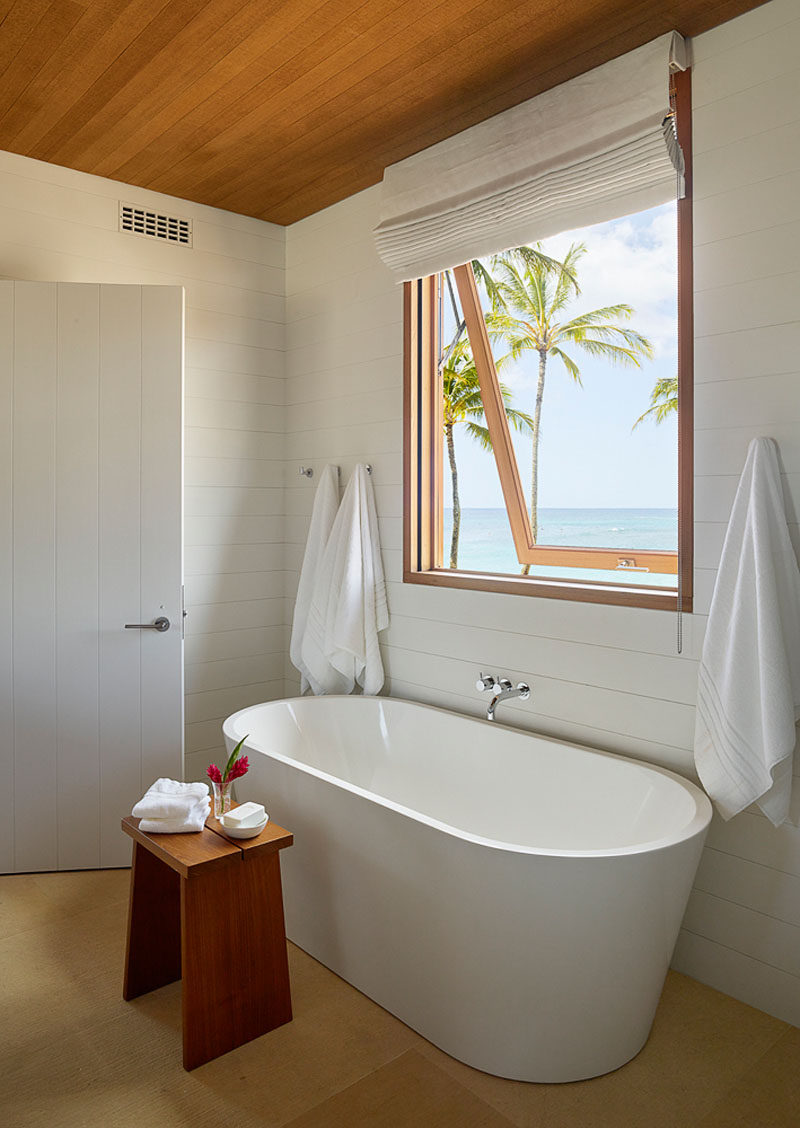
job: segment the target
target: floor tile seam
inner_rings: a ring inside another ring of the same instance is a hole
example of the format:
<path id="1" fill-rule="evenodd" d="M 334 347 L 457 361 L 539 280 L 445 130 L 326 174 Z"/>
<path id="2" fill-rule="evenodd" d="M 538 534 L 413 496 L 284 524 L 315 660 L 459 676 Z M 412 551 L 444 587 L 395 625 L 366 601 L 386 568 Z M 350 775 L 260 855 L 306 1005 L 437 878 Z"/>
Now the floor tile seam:
<path id="1" fill-rule="evenodd" d="M 75 1013 L 71 1013 L 67 1018 L 56 1027 L 50 1025 L 38 1044 L 34 1052 L 44 1051 L 54 1047 L 62 1047 L 66 1038 L 77 1037 L 87 1039 L 92 1054 L 99 1060 L 99 1051 L 95 1048 L 91 1036 L 94 1027 L 102 1025 L 103 1019 L 94 1019 L 88 1023 L 79 1017 Z"/>
<path id="2" fill-rule="evenodd" d="M 413 1051 L 414 1047 L 409 1047 L 394 1055 L 372 1069 L 368 1069 L 354 1080 L 332 1091 L 320 1101 L 301 1112 L 293 1115 L 288 1119 L 275 1122 L 270 1128 L 288 1128 L 321 1107 L 329 1101 L 351 1089 L 384 1068 L 394 1063 L 406 1054 Z"/>
<path id="3" fill-rule="evenodd" d="M 53 927 L 38 922 L 38 923 L 20 928 L 8 933 L 0 931 L 0 947 L 7 940 L 11 940 L 35 931 L 49 927 Z M 60 918 L 61 922 L 69 918 Z"/>
<path id="4" fill-rule="evenodd" d="M 108 898 L 102 896 L 73 909 L 63 909 L 58 912 L 59 919 L 72 920 L 91 911 L 99 911 L 122 905 L 128 905 L 129 896 L 127 888 L 124 896 Z M 48 903 L 55 908 L 59 908 L 57 899 L 48 897 Z"/>
<path id="5" fill-rule="evenodd" d="M 458 1079 L 448 1070 L 443 1070 L 447 1075 L 453 1081 L 482 1102 L 507 1121 L 511 1128 L 532 1128 L 526 1114 L 525 1119 L 515 1119 L 507 1109 L 501 1109 L 489 1095 Z M 432 1043 L 425 1041 L 424 1047 L 418 1051 L 432 1064 L 438 1068 L 442 1068 L 435 1059 L 437 1055 L 449 1056 Z M 536 1083 L 517 1082 L 508 1078 L 495 1078 L 509 1085 L 530 1084 L 532 1088 Z M 449 1058 L 456 1063 L 464 1068 L 473 1069 L 455 1058 Z M 494 1077 L 479 1070 L 473 1070 L 480 1077 Z M 543 1120 L 540 1127 L 538 1124 L 535 1128 L 547 1128 Z M 428 1049 L 434 1052 L 429 1054 Z"/>
<path id="6" fill-rule="evenodd" d="M 116 901 L 106 904 L 97 904 L 90 907 L 85 907 L 73 913 L 60 913 L 54 914 L 54 918 L 49 920 L 39 920 L 7 933 L 0 930 L 0 945 L 5 941 L 29 932 L 51 930 L 69 922 L 73 922 L 91 913 L 96 913 L 109 910 L 114 907 L 127 905 L 127 899 Z M 54 903 L 50 901 L 49 908 L 55 907 Z"/>
<path id="7" fill-rule="evenodd" d="M 48 923 L 39 922 L 29 928 L 25 928 L 6 935 L 0 935 L 0 950 L 5 942 L 17 939 L 21 936 L 37 932 L 42 932 L 42 940 L 47 940 L 48 936 L 52 939 L 54 930 L 58 933 L 63 931 L 64 926 L 68 924 L 74 924 L 90 916 L 100 914 L 111 914 L 112 910 L 119 910 L 127 908 L 127 902 L 120 901 L 107 905 L 94 906 L 73 914 L 63 915 Z"/>
<path id="8" fill-rule="evenodd" d="M 696 1124 L 695 1128 L 702 1128 L 707 1122 L 713 1125 L 715 1114 L 724 1108 L 725 1104 L 735 1100 L 735 1091 L 749 1075 L 758 1070 L 764 1059 L 773 1052 L 780 1042 L 791 1035 L 792 1031 L 798 1029 L 786 1023 L 788 1029 L 779 1032 L 777 1037 L 764 1052 L 737 1073 L 730 1085 L 726 1087 L 725 1091 Z"/>

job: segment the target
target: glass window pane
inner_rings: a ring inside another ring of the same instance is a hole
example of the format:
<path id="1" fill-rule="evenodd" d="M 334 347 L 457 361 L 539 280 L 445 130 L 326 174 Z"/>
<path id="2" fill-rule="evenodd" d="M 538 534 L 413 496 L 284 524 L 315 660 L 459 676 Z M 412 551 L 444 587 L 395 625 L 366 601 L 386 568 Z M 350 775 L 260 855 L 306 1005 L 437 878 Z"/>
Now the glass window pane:
<path id="1" fill-rule="evenodd" d="M 528 501 L 536 545 L 616 549 L 624 556 L 645 551 L 677 552 L 677 267 L 676 208 L 674 203 L 632 216 L 557 236 L 531 247 L 473 264 L 510 421 L 521 482 Z M 444 471 L 445 507 L 444 567 L 449 567 L 454 511 L 460 509 L 456 562 L 462 569 L 676 588 L 676 576 L 636 567 L 609 570 L 547 563 L 522 570 L 516 557 L 495 463 L 489 447 L 469 348 L 455 288 L 446 275 L 441 276 L 440 331 L 445 417 Z M 453 504 L 452 481 L 457 483 L 458 503 Z"/>

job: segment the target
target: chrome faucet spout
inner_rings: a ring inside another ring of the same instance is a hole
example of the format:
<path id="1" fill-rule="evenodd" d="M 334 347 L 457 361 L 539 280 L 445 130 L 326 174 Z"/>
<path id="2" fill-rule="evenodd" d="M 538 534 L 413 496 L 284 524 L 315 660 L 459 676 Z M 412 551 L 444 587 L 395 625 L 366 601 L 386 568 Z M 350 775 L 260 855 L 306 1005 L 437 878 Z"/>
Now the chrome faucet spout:
<path id="1" fill-rule="evenodd" d="M 522 700 L 527 700 L 530 696 L 530 687 L 524 682 L 519 683 L 515 689 L 509 680 L 501 677 L 495 684 L 494 688 L 499 690 L 492 699 L 488 707 L 486 717 L 487 721 L 493 722 L 495 719 L 495 713 L 497 705 L 502 701 L 515 698 Z"/>

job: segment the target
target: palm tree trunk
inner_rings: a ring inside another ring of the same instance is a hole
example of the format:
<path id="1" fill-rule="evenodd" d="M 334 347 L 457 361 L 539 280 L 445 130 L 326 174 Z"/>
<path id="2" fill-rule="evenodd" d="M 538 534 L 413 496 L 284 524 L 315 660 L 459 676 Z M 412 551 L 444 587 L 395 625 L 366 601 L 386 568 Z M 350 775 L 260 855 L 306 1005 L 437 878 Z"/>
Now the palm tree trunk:
<path id="1" fill-rule="evenodd" d="M 444 426 L 451 473 L 452 485 L 453 517 L 453 526 L 452 530 L 449 567 L 453 570 L 457 568 L 459 538 L 460 534 L 461 510 L 458 486 L 458 475 L 455 454 L 453 432 L 453 423 L 448 423 Z"/>
<path id="2" fill-rule="evenodd" d="M 530 520 L 533 544 L 538 542 L 538 461 L 541 414 L 545 381 L 545 376 L 547 357 L 547 349 L 539 349 L 539 367 L 537 391 L 533 416 L 532 443 L 531 483 L 530 504 Z M 528 575 L 530 571 L 530 564 L 524 564 L 522 570 L 521 575 Z"/>

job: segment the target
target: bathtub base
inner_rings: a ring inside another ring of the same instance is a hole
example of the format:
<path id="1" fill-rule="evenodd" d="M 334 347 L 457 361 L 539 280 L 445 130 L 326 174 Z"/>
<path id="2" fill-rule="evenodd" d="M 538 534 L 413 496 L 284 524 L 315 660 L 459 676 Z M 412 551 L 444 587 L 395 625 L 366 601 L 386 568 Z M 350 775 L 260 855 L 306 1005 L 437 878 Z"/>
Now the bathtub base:
<path id="1" fill-rule="evenodd" d="M 688 886 L 699 859 L 702 837 L 662 852 L 586 860 L 511 854 L 451 838 L 275 761 L 267 761 L 269 778 L 263 797 L 276 821 L 293 825 L 296 845 L 284 860 L 284 889 L 287 935 L 294 943 L 451 1056 L 478 1070 L 513 1080 L 552 1083 L 582 1080 L 616 1070 L 636 1055 L 647 1041 L 683 913 Z"/>
<path id="2" fill-rule="evenodd" d="M 616 1052 L 608 1055 L 603 1062 L 594 1062 L 589 1072 L 582 1072 L 579 1063 L 568 1054 L 563 1068 L 543 1071 L 532 1059 L 536 1053 L 535 1047 L 528 1046 L 525 1055 L 527 1065 L 514 1070 L 499 1062 L 494 1054 L 487 1056 L 481 1051 L 477 1056 L 464 1056 L 455 1050 L 450 1038 L 443 1044 L 436 1040 L 425 1030 L 418 1028 L 407 1015 L 393 1011 L 356 982 L 352 981 L 325 961 L 321 954 L 312 952 L 292 936 L 287 936 L 296 946 L 377 1003 L 444 1053 L 462 1064 L 491 1076 L 513 1081 L 543 1084 L 563 1084 L 588 1080 L 616 1071 L 637 1057 L 647 1044 L 652 1028 L 652 1021 L 644 1038 L 632 1049 L 621 1050 L 615 1045 Z"/>

